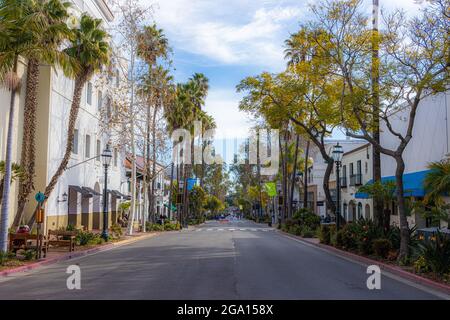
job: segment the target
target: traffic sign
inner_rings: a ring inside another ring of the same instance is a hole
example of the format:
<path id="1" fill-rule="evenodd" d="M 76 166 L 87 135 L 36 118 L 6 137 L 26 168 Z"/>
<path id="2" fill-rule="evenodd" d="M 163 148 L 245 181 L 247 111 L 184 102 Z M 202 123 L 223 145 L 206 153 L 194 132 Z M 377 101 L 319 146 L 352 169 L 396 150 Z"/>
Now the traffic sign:
<path id="1" fill-rule="evenodd" d="M 45 195 L 43 193 L 39 192 L 35 195 L 35 200 L 39 203 L 40 203 L 44 202 L 45 198 Z"/>

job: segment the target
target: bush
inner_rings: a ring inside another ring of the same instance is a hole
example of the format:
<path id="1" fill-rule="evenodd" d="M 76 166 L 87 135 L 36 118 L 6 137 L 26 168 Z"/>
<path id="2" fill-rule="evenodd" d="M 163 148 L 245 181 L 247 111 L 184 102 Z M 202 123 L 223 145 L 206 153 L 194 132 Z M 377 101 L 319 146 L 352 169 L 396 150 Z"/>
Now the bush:
<path id="1" fill-rule="evenodd" d="M 320 227 L 319 238 L 320 242 L 327 245 L 331 244 L 331 237 L 335 232 L 335 225 L 321 225 Z"/>
<path id="2" fill-rule="evenodd" d="M 180 225 L 177 221 L 176 223 L 166 222 L 164 225 L 164 229 L 165 231 L 169 231 L 180 230 Z"/>
<path id="3" fill-rule="evenodd" d="M 37 255 L 35 254 L 37 254 L 36 250 L 32 249 L 28 249 L 23 252 L 24 259 L 28 261 L 31 260 L 35 259 Z"/>
<path id="4" fill-rule="evenodd" d="M 291 225 L 289 228 L 288 232 L 292 234 L 300 236 L 302 233 L 302 227 L 300 225 L 294 224 L 296 225 Z"/>
<path id="5" fill-rule="evenodd" d="M 164 231 L 165 229 L 165 225 L 160 225 L 162 224 L 156 223 L 146 222 L 146 230 L 149 231 Z"/>
<path id="6" fill-rule="evenodd" d="M 414 269 L 417 273 L 426 273 L 430 271 L 426 259 L 422 256 L 421 256 L 413 263 Z"/>
<path id="7" fill-rule="evenodd" d="M 336 238 L 336 245 L 345 249 L 350 250 L 354 250 L 359 247 L 360 239 L 362 233 L 362 229 L 360 225 L 356 223 L 350 223 L 343 226 L 338 232 Z"/>
<path id="8" fill-rule="evenodd" d="M 0 251 L 0 266 L 2 266 L 8 261 L 13 258 L 14 258 L 14 254 L 11 252 L 4 252 Z"/>
<path id="9" fill-rule="evenodd" d="M 315 233 L 313 230 L 306 226 L 302 229 L 301 236 L 305 238 L 310 238 L 314 237 Z"/>
<path id="10" fill-rule="evenodd" d="M 361 232 L 359 236 L 359 251 L 364 254 L 371 254 L 373 251 L 373 240 L 383 237 L 383 230 L 376 225 L 372 220 L 361 219 L 357 223 L 361 229 Z"/>
<path id="11" fill-rule="evenodd" d="M 390 240 L 382 238 L 380 238 L 374 240 L 372 245 L 373 247 L 373 252 L 379 257 L 383 258 L 387 258 L 388 254 L 392 247 Z"/>
<path id="12" fill-rule="evenodd" d="M 113 237 L 120 238 L 123 234 L 123 232 L 121 226 L 115 223 L 113 224 L 112 224 L 110 228 L 110 232 Z"/>
<path id="13" fill-rule="evenodd" d="M 79 230 L 75 239 L 78 245 L 83 246 L 88 245 L 99 244 L 103 243 L 104 240 L 102 239 L 100 234 L 97 234 L 92 232 L 86 231 L 80 231 Z"/>
<path id="14" fill-rule="evenodd" d="M 305 226 L 312 230 L 316 230 L 320 225 L 320 216 L 319 216 L 314 213 L 310 210 L 310 209 L 302 208 L 296 212 L 293 216 L 293 220 L 296 220 L 301 226 Z"/>
<path id="15" fill-rule="evenodd" d="M 436 274 L 441 275 L 450 271 L 450 239 L 440 232 L 438 231 L 431 239 L 427 241 L 423 241 L 419 246 L 419 250 L 422 256 L 425 260 L 428 267 Z"/>

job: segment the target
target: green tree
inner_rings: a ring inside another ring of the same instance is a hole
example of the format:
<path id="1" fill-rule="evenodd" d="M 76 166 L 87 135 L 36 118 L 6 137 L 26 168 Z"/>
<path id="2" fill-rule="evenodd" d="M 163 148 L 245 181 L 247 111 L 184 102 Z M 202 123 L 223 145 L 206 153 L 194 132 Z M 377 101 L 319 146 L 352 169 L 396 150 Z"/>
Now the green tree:
<path id="1" fill-rule="evenodd" d="M 431 171 L 425 176 L 424 183 L 424 187 L 427 192 L 425 198 L 425 202 L 432 202 L 440 206 L 443 202 L 442 196 L 450 192 L 450 161 L 449 159 L 431 163 L 427 166 Z"/>
<path id="2" fill-rule="evenodd" d="M 70 38 L 72 33 L 66 23 L 69 16 L 68 9 L 71 3 L 58 0 L 45 0 L 41 1 L 29 1 L 25 2 L 29 5 L 29 13 L 33 20 L 33 25 L 39 26 L 36 31 L 31 33 L 32 37 L 30 40 L 36 48 L 25 53 L 28 60 L 26 82 L 26 89 L 24 109 L 22 145 L 20 166 L 28 172 L 19 181 L 18 206 L 16 214 L 13 222 L 13 226 L 18 226 L 23 217 L 24 209 L 30 194 L 34 188 L 35 162 L 35 153 L 36 145 L 35 138 L 38 83 L 40 72 L 40 64 L 58 65 L 64 70 L 67 75 L 75 65 L 68 56 L 60 48 L 63 41 Z"/>
<path id="3" fill-rule="evenodd" d="M 110 48 L 108 42 L 108 35 L 101 27 L 102 20 L 93 18 L 86 14 L 82 14 L 79 27 L 74 30 L 74 36 L 70 43 L 69 47 L 64 50 L 67 55 L 75 61 L 77 65 L 76 70 L 73 75 L 74 81 L 74 91 L 69 116 L 67 132 L 67 141 L 65 151 L 62 159 L 56 171 L 53 175 L 45 189 L 44 193 L 47 199 L 54 189 L 58 180 L 66 168 L 72 152 L 75 126 L 79 111 L 82 91 L 87 81 L 105 65 L 109 64 L 110 52 Z M 34 214 L 31 223 L 34 222 Z"/>

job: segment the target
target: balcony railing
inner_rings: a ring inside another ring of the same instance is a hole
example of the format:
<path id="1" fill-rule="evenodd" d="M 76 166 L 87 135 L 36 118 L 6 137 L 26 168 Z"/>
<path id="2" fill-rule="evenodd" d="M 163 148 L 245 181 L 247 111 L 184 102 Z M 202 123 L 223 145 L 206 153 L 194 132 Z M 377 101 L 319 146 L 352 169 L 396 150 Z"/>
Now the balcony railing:
<path id="1" fill-rule="evenodd" d="M 346 188 L 347 186 L 347 177 L 343 176 L 345 177 L 341 177 L 340 180 L 340 187 L 342 188 Z"/>
<path id="2" fill-rule="evenodd" d="M 358 186 L 362 185 L 362 174 L 352 174 L 354 175 L 350 175 L 350 186 Z"/>

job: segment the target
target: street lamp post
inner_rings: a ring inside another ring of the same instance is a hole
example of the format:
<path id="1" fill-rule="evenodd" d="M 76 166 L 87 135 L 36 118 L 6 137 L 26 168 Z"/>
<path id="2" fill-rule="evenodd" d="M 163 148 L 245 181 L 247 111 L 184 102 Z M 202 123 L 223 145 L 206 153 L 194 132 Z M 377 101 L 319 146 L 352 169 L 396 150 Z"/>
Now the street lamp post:
<path id="1" fill-rule="evenodd" d="M 343 155 L 343 148 L 338 143 L 333 147 L 332 156 L 332 157 L 336 165 L 336 189 L 337 187 L 336 194 L 336 231 L 338 231 L 340 226 L 340 217 L 341 213 L 340 206 L 340 177 L 339 172 Z"/>
<path id="2" fill-rule="evenodd" d="M 106 241 L 108 241 L 108 213 L 107 188 L 108 166 L 110 165 L 112 158 L 112 152 L 109 147 L 109 144 L 107 144 L 106 147 L 101 156 L 104 167 L 104 181 L 103 202 L 103 225 L 102 238 Z"/>

